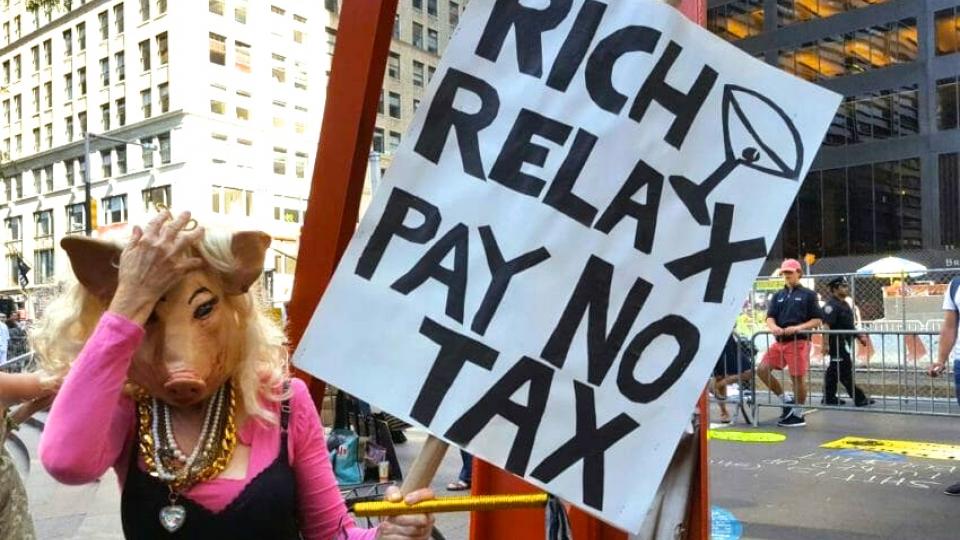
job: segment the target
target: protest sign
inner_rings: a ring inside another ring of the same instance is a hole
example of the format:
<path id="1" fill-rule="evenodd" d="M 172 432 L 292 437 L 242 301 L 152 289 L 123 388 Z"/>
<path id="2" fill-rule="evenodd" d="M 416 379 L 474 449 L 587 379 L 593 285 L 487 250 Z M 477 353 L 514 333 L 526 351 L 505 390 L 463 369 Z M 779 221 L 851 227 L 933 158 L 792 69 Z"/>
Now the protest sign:
<path id="1" fill-rule="evenodd" d="M 653 1 L 552 0 L 532 4 L 515 0 L 472 0 L 429 89 L 296 352 L 295 365 L 532 482 L 607 521 L 633 532 L 639 529 L 690 414 L 839 103 L 839 96 L 757 61 L 690 22 L 672 8 Z"/>

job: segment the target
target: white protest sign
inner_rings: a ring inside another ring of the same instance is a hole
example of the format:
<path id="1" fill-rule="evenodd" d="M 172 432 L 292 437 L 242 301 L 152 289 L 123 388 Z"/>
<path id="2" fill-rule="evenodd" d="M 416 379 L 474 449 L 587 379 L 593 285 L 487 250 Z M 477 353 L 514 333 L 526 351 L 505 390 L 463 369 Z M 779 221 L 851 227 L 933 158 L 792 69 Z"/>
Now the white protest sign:
<path id="1" fill-rule="evenodd" d="M 534 4 L 517 0 L 472 0 L 439 67 L 434 81 L 310 324 L 293 361 L 301 368 L 520 476 L 626 530 L 638 530 L 751 283 L 766 256 L 841 98 L 762 63 L 691 23 L 671 7 L 652 1 L 549 0 Z"/>

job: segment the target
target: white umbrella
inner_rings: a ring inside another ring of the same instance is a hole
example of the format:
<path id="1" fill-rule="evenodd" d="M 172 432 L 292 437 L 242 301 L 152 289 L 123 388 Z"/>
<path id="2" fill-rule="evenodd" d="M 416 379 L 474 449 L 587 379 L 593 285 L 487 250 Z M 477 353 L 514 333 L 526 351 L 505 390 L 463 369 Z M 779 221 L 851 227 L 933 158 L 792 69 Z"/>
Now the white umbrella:
<path id="1" fill-rule="evenodd" d="M 888 256 L 873 262 L 857 270 L 857 275 L 870 275 L 878 277 L 891 278 L 901 277 L 906 275 L 915 276 L 920 275 L 926 272 L 927 267 L 919 263 L 905 259 L 897 257 Z"/>

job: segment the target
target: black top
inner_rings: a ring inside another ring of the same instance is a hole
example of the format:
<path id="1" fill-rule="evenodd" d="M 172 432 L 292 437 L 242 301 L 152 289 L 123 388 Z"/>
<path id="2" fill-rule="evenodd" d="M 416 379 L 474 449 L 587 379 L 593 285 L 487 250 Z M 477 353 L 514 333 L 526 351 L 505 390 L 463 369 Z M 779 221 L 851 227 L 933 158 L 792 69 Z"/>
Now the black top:
<path id="1" fill-rule="evenodd" d="M 779 327 L 784 328 L 805 323 L 813 319 L 823 319 L 816 293 L 800 285 L 792 289 L 785 287 L 774 296 L 770 303 L 767 314 L 767 318 L 773 318 Z M 809 339 L 809 335 L 795 336 L 796 339 Z M 777 339 L 794 339 L 794 336 L 783 336 Z"/>
<path id="2" fill-rule="evenodd" d="M 831 330 L 855 330 L 853 309 L 844 301 L 832 297 L 827 302 L 823 309 L 823 322 L 829 326 Z M 829 339 L 829 354 L 834 357 L 839 355 L 841 347 L 850 342 L 852 336 L 848 335 L 831 335 Z"/>
<path id="3" fill-rule="evenodd" d="M 168 486 L 140 469 L 137 460 L 136 443 L 121 497 L 121 517 L 125 538 L 140 540 L 208 539 L 249 540 L 275 539 L 280 540 L 297 540 L 301 539 L 296 514 L 296 478 L 289 461 L 287 447 L 287 428 L 290 410 L 289 401 L 284 401 L 281 407 L 280 451 L 275 461 L 255 477 L 227 507 L 215 513 L 181 495 L 176 502 L 187 510 L 182 528 L 171 534 L 161 526 L 159 515 L 161 508 L 170 504 Z"/>

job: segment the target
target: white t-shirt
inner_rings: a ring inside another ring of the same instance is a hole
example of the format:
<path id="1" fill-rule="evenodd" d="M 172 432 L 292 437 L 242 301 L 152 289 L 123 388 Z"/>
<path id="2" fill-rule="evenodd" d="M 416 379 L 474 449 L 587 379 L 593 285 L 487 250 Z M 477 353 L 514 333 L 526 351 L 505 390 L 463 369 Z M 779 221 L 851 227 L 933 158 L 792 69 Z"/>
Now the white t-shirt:
<path id="1" fill-rule="evenodd" d="M 954 286 L 952 280 L 945 295 L 944 294 L 943 310 L 947 311 L 960 312 L 960 290 L 960 286 Z M 951 361 L 960 358 L 960 339 L 957 339 L 950 353 L 949 358 Z M 954 291 L 953 295 L 950 291 Z"/>

